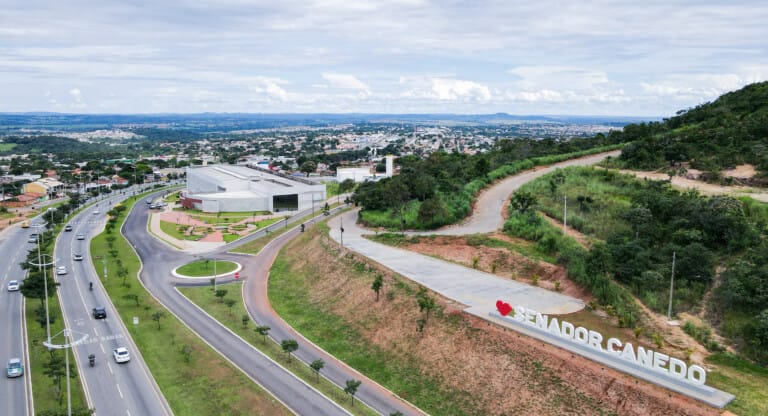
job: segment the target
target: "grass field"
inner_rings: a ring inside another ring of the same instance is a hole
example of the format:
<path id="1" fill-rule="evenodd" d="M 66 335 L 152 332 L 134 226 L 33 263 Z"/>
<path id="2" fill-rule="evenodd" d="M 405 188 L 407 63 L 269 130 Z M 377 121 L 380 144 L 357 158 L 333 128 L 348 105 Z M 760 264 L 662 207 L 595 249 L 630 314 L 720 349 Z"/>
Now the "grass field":
<path id="1" fill-rule="evenodd" d="M 224 414 L 237 415 L 262 414 L 289 415 L 288 411 L 268 393 L 260 388 L 241 372 L 232 366 L 165 309 L 145 290 L 136 277 L 139 267 L 139 261 L 128 242 L 118 234 L 114 246 L 124 267 L 128 270 L 127 285 L 123 285 L 121 279 L 111 277 L 103 282 L 112 301 L 175 414 L 184 415 L 199 415 Z M 109 248 L 106 233 L 102 233 L 91 241 L 91 257 L 108 256 Z M 108 257 L 110 270 L 116 269 L 116 258 Z M 133 325 L 132 321 L 135 316 L 139 319 L 140 325 Z M 125 295 L 137 296 L 138 301 Z M 136 199 L 127 204 L 129 209 Z M 182 351 L 189 351 L 188 358 Z"/>
<path id="2" fill-rule="evenodd" d="M 233 262 L 225 260 L 209 261 L 211 260 L 201 260 L 199 261 L 192 262 L 178 268 L 177 273 L 187 276 L 194 277 L 201 277 L 214 276 L 214 269 L 216 275 L 222 275 L 234 271 L 238 265 Z"/>
<path id="3" fill-rule="evenodd" d="M 209 287 L 189 287 L 179 288 L 179 291 L 221 323 L 240 336 L 256 348 L 285 367 L 294 374 L 326 395 L 355 415 L 374 415 L 378 414 L 366 406 L 356 405 L 351 407 L 349 398 L 342 389 L 326 379 L 315 375 L 307 364 L 300 361 L 294 357 L 289 362 L 286 355 L 277 343 L 269 338 L 265 340 L 261 335 L 255 332 L 254 322 L 249 318 L 244 306 L 240 300 L 241 282 L 218 286 L 228 288 L 231 294 L 227 297 L 234 298 L 238 301 L 231 310 L 221 301 L 215 298 Z M 247 324 L 243 324 L 243 316 L 248 317 Z"/>

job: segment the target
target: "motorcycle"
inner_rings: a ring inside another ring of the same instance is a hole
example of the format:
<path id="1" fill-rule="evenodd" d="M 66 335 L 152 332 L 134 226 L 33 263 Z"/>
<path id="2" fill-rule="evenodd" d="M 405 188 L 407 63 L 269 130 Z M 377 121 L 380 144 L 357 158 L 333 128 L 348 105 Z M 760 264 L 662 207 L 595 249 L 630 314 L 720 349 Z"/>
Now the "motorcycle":
<path id="1" fill-rule="evenodd" d="M 93 354 L 89 354 L 88 359 L 89 357 L 89 361 L 90 367 L 94 367 L 95 365 L 95 355 Z"/>

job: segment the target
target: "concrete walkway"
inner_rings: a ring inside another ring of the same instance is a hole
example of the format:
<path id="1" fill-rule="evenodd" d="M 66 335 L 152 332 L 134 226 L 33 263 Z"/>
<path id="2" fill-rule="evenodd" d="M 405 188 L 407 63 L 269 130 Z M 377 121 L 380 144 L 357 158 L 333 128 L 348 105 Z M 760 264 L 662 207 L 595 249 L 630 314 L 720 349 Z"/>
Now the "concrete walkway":
<path id="1" fill-rule="evenodd" d="M 519 304 L 549 314 L 564 314 L 578 311 L 584 308 L 583 301 L 569 296 L 503 278 L 484 272 L 417 253 L 377 243 L 362 236 L 371 233 L 359 227 L 355 224 L 358 211 L 354 210 L 329 219 L 330 236 L 341 244 L 340 227 L 344 226 L 343 241 L 344 247 L 363 255 L 408 278 L 446 297 L 466 305 L 478 314 L 487 314 L 495 310 L 495 302 L 500 299 Z"/>

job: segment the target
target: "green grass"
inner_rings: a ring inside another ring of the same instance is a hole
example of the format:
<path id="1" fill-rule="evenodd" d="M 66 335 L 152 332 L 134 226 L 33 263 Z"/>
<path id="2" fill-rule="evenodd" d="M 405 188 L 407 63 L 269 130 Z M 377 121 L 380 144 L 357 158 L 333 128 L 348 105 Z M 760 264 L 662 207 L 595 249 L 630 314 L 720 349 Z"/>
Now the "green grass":
<path id="1" fill-rule="evenodd" d="M 0 152 L 6 152 L 10 151 L 16 147 L 18 145 L 15 143 L 0 143 Z"/>
<path id="2" fill-rule="evenodd" d="M 160 227 L 163 232 L 168 235 L 179 240 L 187 240 L 189 236 L 185 235 L 180 228 L 186 229 L 186 226 L 182 226 L 175 224 L 171 222 L 160 220 Z"/>
<path id="3" fill-rule="evenodd" d="M 215 265 L 215 271 L 217 275 L 222 275 L 234 271 L 238 265 L 233 262 L 225 260 L 217 260 L 214 265 L 214 261 L 204 260 L 199 260 L 187 264 L 178 268 L 177 273 L 187 276 L 194 277 L 206 277 L 214 275 L 214 267 Z"/>
<path id="4" fill-rule="evenodd" d="M 565 173 L 565 182 L 559 185 L 555 193 L 551 192 L 549 181 L 552 175 L 546 175 L 524 185 L 521 189 L 532 192 L 538 199 L 537 208 L 550 217 L 562 221 L 564 197 L 568 199 L 568 225 L 585 234 L 604 240 L 611 234 L 628 228 L 627 222 L 622 219 L 622 215 L 631 205 L 631 195 L 640 183 L 632 176 L 592 167 L 570 167 L 561 170 Z M 590 197 L 593 202 L 579 203 L 578 197 Z"/>
<path id="5" fill-rule="evenodd" d="M 768 389 L 764 386 L 768 385 L 768 369 L 752 364 L 741 358 L 727 353 L 717 353 L 707 358 L 708 363 L 718 366 L 715 370 L 709 373 L 707 377 L 707 385 L 735 394 L 736 398 L 726 409 L 739 415 L 768 415 Z"/>
<path id="6" fill-rule="evenodd" d="M 30 368 L 25 368 L 25 377 L 32 377 L 32 391 L 35 409 L 38 414 L 44 411 L 57 411 L 66 413 L 67 406 L 66 397 L 66 380 L 62 376 L 62 396 L 63 400 L 60 404 L 57 388 L 52 378 L 44 374 L 45 370 L 44 364 L 50 361 L 51 356 L 47 348 L 43 344 L 47 337 L 45 327 L 40 325 L 35 318 L 37 309 L 42 305 L 38 299 L 27 299 L 25 305 L 25 314 L 29 344 L 29 354 Z M 65 343 L 62 335 L 54 336 L 63 330 L 64 324 L 57 295 L 50 287 L 52 295 L 48 301 L 49 313 L 52 319 L 50 326 L 50 331 L 53 343 L 60 344 Z M 70 379 L 72 405 L 73 409 L 79 408 L 86 409 L 86 403 L 81 383 L 79 378 L 74 357 L 70 351 L 70 372 L 74 372 L 74 377 Z M 63 350 L 53 352 L 63 358 Z"/>
<path id="7" fill-rule="evenodd" d="M 139 261 L 128 242 L 120 235 L 115 233 L 114 247 L 123 265 L 128 271 L 125 286 L 116 275 L 116 258 L 108 257 L 109 278 L 103 282 L 111 299 L 174 413 L 182 415 L 200 415 L 223 414 L 241 415 L 254 413 L 288 415 L 287 409 L 240 371 L 232 366 L 171 314 L 150 295 L 137 280 L 136 275 L 139 269 Z M 91 241 L 91 258 L 108 256 L 109 247 L 106 239 L 107 233 L 102 233 Z M 190 359 L 188 363 L 181 349 L 186 346 L 190 348 Z M 164 313 L 159 322 L 160 326 L 152 319 L 156 311 Z M 138 296 L 139 306 L 133 299 L 125 298 L 128 294 Z M 134 316 L 139 319 L 139 326 L 132 323 Z M 129 209 L 136 199 L 127 203 Z"/>
<path id="8" fill-rule="evenodd" d="M 263 337 L 254 331 L 254 323 L 249 317 L 247 326 L 243 326 L 242 316 L 247 316 L 247 311 L 237 295 L 241 292 L 241 283 L 226 284 L 238 302 L 230 309 L 215 297 L 209 287 L 185 287 L 179 288 L 180 292 L 224 325 L 247 341 L 256 348 L 286 368 L 294 374 L 326 395 L 355 415 L 376 415 L 377 413 L 368 407 L 358 403 L 354 406 L 350 406 L 350 398 L 341 388 L 322 377 L 317 377 L 308 365 L 293 357 L 289 362 L 286 355 L 278 344 L 269 338 L 265 341 Z"/>

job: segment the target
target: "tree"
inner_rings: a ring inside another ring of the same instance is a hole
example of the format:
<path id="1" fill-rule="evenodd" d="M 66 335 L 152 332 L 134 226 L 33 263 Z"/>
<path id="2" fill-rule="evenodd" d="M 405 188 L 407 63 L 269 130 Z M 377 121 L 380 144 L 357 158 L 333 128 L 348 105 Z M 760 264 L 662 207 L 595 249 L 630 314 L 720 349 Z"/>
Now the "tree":
<path id="1" fill-rule="evenodd" d="M 426 225 L 435 225 L 447 220 L 450 214 L 441 199 L 438 193 L 431 198 L 427 199 L 421 203 L 417 216 L 419 223 Z"/>
<path id="2" fill-rule="evenodd" d="M 313 161 L 309 160 L 300 165 L 300 171 L 306 174 L 307 177 L 312 173 L 316 171 L 317 167 L 317 164 Z"/>
<path id="3" fill-rule="evenodd" d="M 379 294 L 381 289 L 383 285 L 383 277 L 381 274 L 377 274 L 372 284 L 372 289 L 375 291 L 376 295 L 376 301 L 378 302 L 379 298 Z"/>
<path id="4" fill-rule="evenodd" d="M 361 381 L 352 379 L 353 380 L 347 380 L 346 383 L 346 387 L 344 388 L 344 392 L 350 395 L 351 399 L 352 405 L 354 405 L 354 397 L 358 389 L 361 384 Z"/>
<path id="5" fill-rule="evenodd" d="M 159 331 L 160 327 L 160 323 L 161 319 L 165 316 L 165 313 L 162 311 L 155 311 L 151 316 L 152 320 L 154 320 L 157 324 L 157 328 Z"/>
<path id="6" fill-rule="evenodd" d="M 48 293 L 49 298 L 55 294 L 58 283 L 54 282 L 53 273 L 47 273 L 45 281 L 42 273 L 35 271 L 34 272 L 30 271 L 28 278 L 24 279 L 21 285 L 20 290 L 23 296 L 30 299 L 39 299 L 42 308 L 45 304 L 45 284 L 47 279 Z"/>
<path id="7" fill-rule="evenodd" d="M 325 362 L 321 359 L 316 359 L 310 363 L 310 367 L 316 375 L 319 380 L 319 373 L 324 366 Z"/>
<path id="8" fill-rule="evenodd" d="M 230 299 L 228 298 L 224 300 L 225 305 L 229 308 L 229 314 L 232 315 L 232 308 L 236 303 L 237 302 L 233 299 Z"/>
<path id="9" fill-rule="evenodd" d="M 215 295 L 218 299 L 219 297 L 219 301 L 222 302 L 224 301 L 224 297 L 227 295 L 228 291 L 229 290 L 223 289 L 218 289 L 215 291 Z"/>
<path id="10" fill-rule="evenodd" d="M 635 231 L 635 239 L 638 239 L 640 230 L 644 226 L 648 226 L 652 222 L 653 218 L 652 212 L 647 207 L 643 206 L 637 206 L 630 209 L 625 213 L 623 217 L 634 227 Z"/>
<path id="11" fill-rule="evenodd" d="M 281 340 L 281 347 L 283 351 L 287 353 L 287 358 L 290 363 L 291 354 L 297 350 L 298 350 L 299 346 L 296 340 L 292 339 Z"/>
<path id="12" fill-rule="evenodd" d="M 339 186 L 339 193 L 342 194 L 350 191 L 355 188 L 355 183 L 353 179 L 346 179 L 340 183 Z"/>
<path id="13" fill-rule="evenodd" d="M 558 187 L 565 182 L 566 177 L 564 172 L 560 169 L 556 169 L 554 173 L 550 176 L 549 181 L 550 192 L 554 196 L 557 192 Z"/>
<path id="14" fill-rule="evenodd" d="M 242 320 L 242 324 L 244 329 L 247 328 L 248 324 L 250 320 L 250 316 L 247 314 L 243 314 L 241 320 Z"/>
<path id="15" fill-rule="evenodd" d="M 123 295 L 123 299 L 130 300 L 134 301 L 136 303 L 136 307 L 140 306 L 139 305 L 140 300 L 138 295 L 133 293 L 130 293 Z"/>
<path id="16" fill-rule="evenodd" d="M 518 191 L 514 193 L 514 194 L 509 204 L 516 210 L 521 213 L 525 213 L 527 210 L 536 205 L 537 199 L 533 193 L 528 191 Z"/>
<path id="17" fill-rule="evenodd" d="M 272 327 L 266 326 L 256 326 L 254 330 L 254 331 L 263 336 L 263 339 L 266 343 L 266 338 L 271 328 Z"/>

